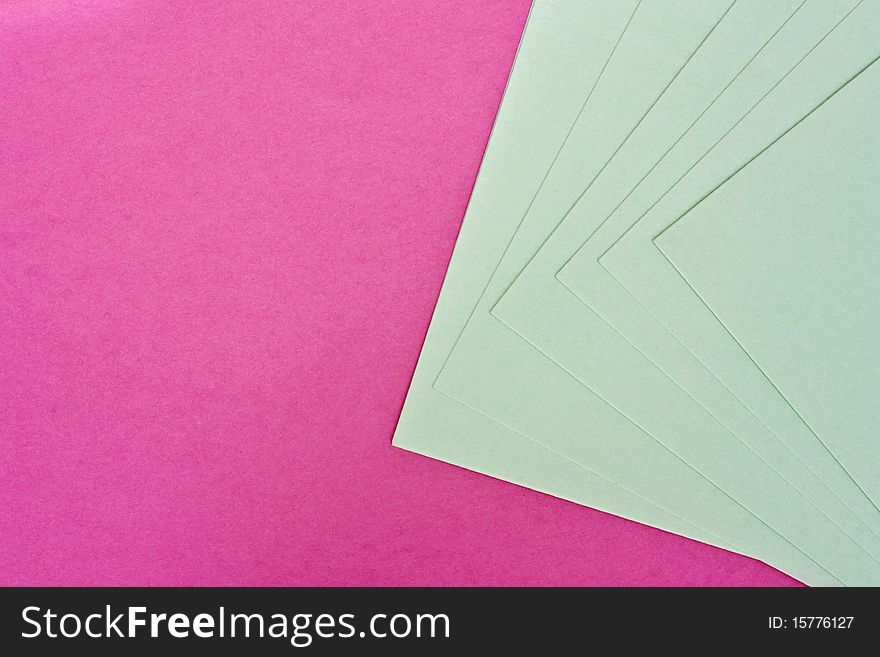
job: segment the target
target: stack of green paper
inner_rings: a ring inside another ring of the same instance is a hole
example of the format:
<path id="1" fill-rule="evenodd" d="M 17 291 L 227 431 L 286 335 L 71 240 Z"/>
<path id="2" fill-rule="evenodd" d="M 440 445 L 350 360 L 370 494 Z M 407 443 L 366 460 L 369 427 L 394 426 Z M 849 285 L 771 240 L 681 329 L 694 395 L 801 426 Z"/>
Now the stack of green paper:
<path id="1" fill-rule="evenodd" d="M 395 445 L 765 561 L 811 585 L 880 585 L 880 364 L 880 22 L 880 0 L 535 0 L 394 440 Z"/>

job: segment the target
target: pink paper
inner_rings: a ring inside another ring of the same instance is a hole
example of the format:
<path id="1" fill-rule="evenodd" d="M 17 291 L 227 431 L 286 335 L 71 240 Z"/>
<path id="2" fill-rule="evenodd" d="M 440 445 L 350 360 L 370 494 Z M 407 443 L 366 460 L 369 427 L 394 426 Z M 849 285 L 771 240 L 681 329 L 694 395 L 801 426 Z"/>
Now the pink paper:
<path id="1" fill-rule="evenodd" d="M 790 584 L 794 581 L 760 563 L 390 447 L 390 440 L 528 9 L 527 0 L 236 1 L 183 3 L 165 0 L 8 0 L 0 6 L 0 541 L 0 583 L 32 585 L 283 585 Z"/>

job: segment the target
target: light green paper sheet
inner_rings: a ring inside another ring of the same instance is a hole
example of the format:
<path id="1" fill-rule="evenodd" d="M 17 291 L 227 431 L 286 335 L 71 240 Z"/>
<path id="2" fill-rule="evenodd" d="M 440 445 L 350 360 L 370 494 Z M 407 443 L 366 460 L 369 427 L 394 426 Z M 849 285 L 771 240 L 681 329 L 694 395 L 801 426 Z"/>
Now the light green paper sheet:
<path id="1" fill-rule="evenodd" d="M 880 2 L 866 0 L 794 71 L 710 153 L 639 217 L 639 211 L 629 211 L 630 216 L 639 218 L 598 261 L 669 333 L 665 338 L 655 331 L 649 344 L 639 331 L 645 327 L 642 310 L 634 308 L 631 316 L 609 314 L 610 304 L 596 305 L 600 313 L 635 344 L 647 352 L 667 344 L 671 335 L 689 350 L 794 450 L 834 492 L 875 529 L 877 525 L 868 519 L 877 511 L 864 495 L 853 495 L 850 481 L 837 462 L 829 462 L 827 448 L 769 380 L 651 242 L 655 237 L 780 133 L 880 55 Z M 585 262 L 576 257 L 558 276 L 576 292 L 586 298 L 586 288 L 576 271 Z M 787 122 L 778 123 L 780 117 L 788 116 Z M 801 108 L 796 113 L 786 108 Z"/>
<path id="2" fill-rule="evenodd" d="M 880 584 L 880 565 L 863 548 L 841 532 L 835 523 L 790 486 L 750 445 L 717 422 L 711 414 L 597 316 L 554 280 L 559 267 L 572 255 L 583 238 L 597 228 L 588 215 L 570 214 L 556 229 L 494 308 L 493 314 L 677 454 L 847 585 Z M 660 117 L 652 122 L 651 115 L 639 127 L 648 124 L 647 136 L 639 135 L 635 153 L 644 157 L 647 144 L 654 144 L 658 134 L 682 118 L 682 99 L 692 97 L 675 84 L 651 110 Z M 701 58 L 710 48 L 709 40 L 675 83 L 704 67 L 709 76 L 718 71 L 718 57 Z M 754 3 L 746 18 L 753 19 L 760 8 L 776 7 L 778 3 Z M 763 21 L 755 21 L 750 30 L 744 26 L 738 30 L 742 39 L 761 28 Z M 634 164 L 629 158 L 623 168 L 611 175 L 624 175 Z M 691 108 L 697 117 L 711 97 Z M 682 133 L 669 131 L 669 146 Z M 688 92 L 703 91 L 699 85 L 687 85 Z"/>
<path id="3" fill-rule="evenodd" d="M 815 430 L 870 495 L 880 495 L 880 441 L 876 438 L 880 417 L 880 176 L 880 65 L 875 64 L 656 238 L 657 246 Z"/>
<path id="4" fill-rule="evenodd" d="M 505 232 L 513 230 L 512 218 L 522 215 L 553 161 L 637 4 L 636 0 L 610 3 L 599 0 L 574 3 L 563 0 L 537 0 L 531 11 L 528 22 L 480 170 L 443 287 L 393 440 L 395 446 L 718 546 L 729 547 L 724 542 L 627 490 L 433 389 L 432 383 L 487 283 L 506 243 Z"/>
<path id="5" fill-rule="evenodd" d="M 488 309 L 518 268 L 516 254 L 528 258 L 529 250 L 521 247 L 524 234 L 534 243 L 535 233 L 526 216 L 479 306 L 434 386 L 545 444 L 725 539 L 742 551 L 761 558 L 812 584 L 834 584 L 840 581 L 730 497 L 599 397 L 588 390 L 489 316 Z M 700 2 L 642 2 L 568 142 L 590 145 L 578 150 L 581 179 L 597 172 L 657 99 L 731 5 Z M 844 552 L 860 565 L 865 557 L 842 533 L 833 550 L 823 543 L 829 562 Z M 677 411 L 652 389 L 652 394 L 641 399 L 645 406 L 663 413 L 665 422 L 677 420 Z M 639 365 L 642 358 L 635 350 L 607 363 L 609 372 Z M 704 412 L 700 428 L 715 432 L 721 426 Z M 778 509 L 789 501 L 799 508 L 802 499 L 794 493 L 796 499 L 780 502 Z M 813 526 L 823 523 L 820 515 Z M 833 567 L 846 570 L 849 564 Z"/>
<path id="6" fill-rule="evenodd" d="M 807 428 L 796 414 L 792 413 L 793 428 L 778 439 L 757 416 L 746 417 L 750 424 L 738 421 L 708 394 L 718 393 L 719 381 L 657 321 L 599 262 L 599 258 L 635 222 L 755 105 L 799 64 L 810 76 L 800 75 L 810 93 L 806 103 L 793 104 L 787 112 L 764 122 L 765 135 L 784 130 L 816 104 L 814 92 L 824 88 L 828 94 L 853 73 L 852 66 L 823 76 L 815 66 L 830 59 L 826 43 L 815 56 L 804 58 L 822 43 L 829 30 L 839 25 L 842 32 L 830 42 L 848 47 L 854 29 L 865 23 L 865 7 L 851 15 L 859 3 L 855 1 L 808 0 L 693 126 L 622 200 L 616 184 L 601 186 L 602 179 L 597 180 L 572 213 L 591 214 L 591 222 L 599 227 L 557 277 L 594 311 L 749 445 L 842 529 L 875 557 L 880 556 L 880 514 L 840 465 Z M 735 404 L 727 409 L 749 413 L 730 390 L 719 391 Z M 616 164 L 632 172 L 639 164 L 618 156 Z M 629 151 L 638 159 L 645 151 Z M 830 487 L 820 475 L 830 476 Z"/>

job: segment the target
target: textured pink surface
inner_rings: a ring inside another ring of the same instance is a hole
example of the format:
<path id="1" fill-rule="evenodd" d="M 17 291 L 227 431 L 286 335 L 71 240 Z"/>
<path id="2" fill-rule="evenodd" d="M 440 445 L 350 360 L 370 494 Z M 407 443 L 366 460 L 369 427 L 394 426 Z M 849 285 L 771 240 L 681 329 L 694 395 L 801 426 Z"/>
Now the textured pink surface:
<path id="1" fill-rule="evenodd" d="M 0 335 L 0 584 L 298 585 L 309 584 L 790 584 L 792 580 L 759 563 L 392 448 L 391 437 L 528 8 L 527 0 L 223 2 L 7 0 L 0 4 Z"/>

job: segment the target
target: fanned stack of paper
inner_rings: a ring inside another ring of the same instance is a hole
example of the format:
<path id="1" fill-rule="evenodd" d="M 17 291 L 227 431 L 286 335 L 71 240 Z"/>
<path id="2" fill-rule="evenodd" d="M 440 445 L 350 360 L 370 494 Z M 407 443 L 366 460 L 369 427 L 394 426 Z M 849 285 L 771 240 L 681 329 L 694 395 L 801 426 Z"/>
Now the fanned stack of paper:
<path id="1" fill-rule="evenodd" d="M 536 0 L 527 25 L 393 443 L 401 447 L 762 560 L 811 585 L 880 585 L 880 65 L 880 0 Z"/>

